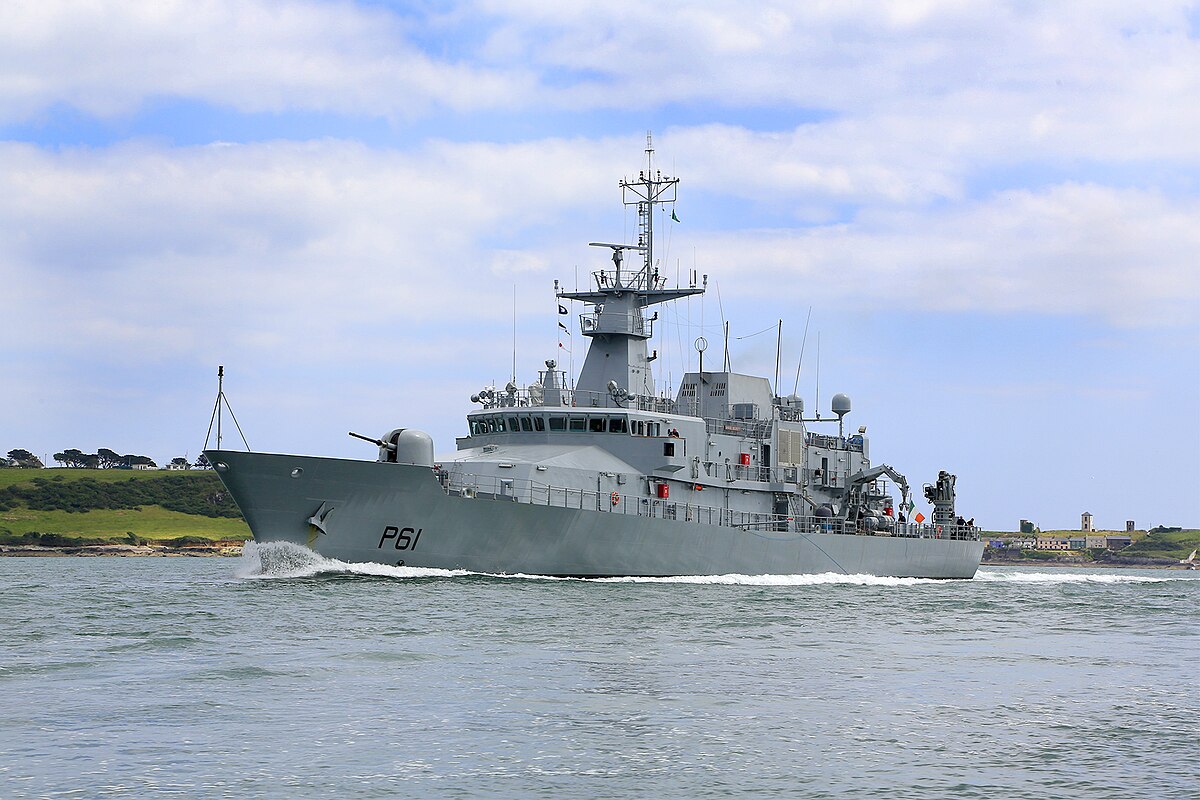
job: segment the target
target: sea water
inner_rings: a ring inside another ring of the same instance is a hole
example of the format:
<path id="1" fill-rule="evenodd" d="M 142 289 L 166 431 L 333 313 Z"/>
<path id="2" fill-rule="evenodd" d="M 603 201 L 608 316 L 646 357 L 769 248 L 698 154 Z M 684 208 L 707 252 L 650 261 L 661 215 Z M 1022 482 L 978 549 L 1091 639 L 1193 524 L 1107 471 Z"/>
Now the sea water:
<path id="1" fill-rule="evenodd" d="M 0 558 L 0 798 L 384 798 L 719 798 L 723 797 L 1038 798 L 1200 798 L 1200 572 L 984 567 L 971 582 L 826 575 L 604 580 L 561 580 L 342 564 L 288 546 L 249 546 L 241 559 Z"/>

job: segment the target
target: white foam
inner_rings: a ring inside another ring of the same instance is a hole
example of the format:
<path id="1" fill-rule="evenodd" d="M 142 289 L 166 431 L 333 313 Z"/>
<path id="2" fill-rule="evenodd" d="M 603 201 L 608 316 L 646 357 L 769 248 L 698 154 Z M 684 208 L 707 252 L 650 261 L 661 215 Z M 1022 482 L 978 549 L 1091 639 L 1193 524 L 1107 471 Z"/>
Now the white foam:
<path id="1" fill-rule="evenodd" d="M 1189 579 L 1182 575 L 1163 574 L 1159 576 L 1130 575 L 1106 573 L 1089 573 L 1063 572 L 1059 573 L 1012 571 L 981 569 L 975 576 L 975 581 L 986 582 L 1003 582 L 1037 584 L 1122 584 L 1157 583 L 1183 579 Z"/>
<path id="2" fill-rule="evenodd" d="M 352 563 L 324 557 L 303 546 L 284 542 L 257 543 L 252 541 L 246 543 L 235 574 L 242 579 L 294 579 L 330 574 L 353 574 L 404 579 L 416 578 L 477 576 L 536 581 L 582 581 L 602 583 L 641 583 L 767 586 L 849 585 L 904 586 L 926 583 L 941 583 L 932 579 L 883 577 L 832 573 L 791 575 L 753 575 L 731 574 L 710 576 L 568 578 L 520 573 L 502 574 L 388 565 L 368 562 Z"/>
<path id="3" fill-rule="evenodd" d="M 590 579 L 596 582 L 617 583 L 647 583 L 719 585 L 778 586 L 850 585 L 873 586 L 907 586 L 930 583 L 942 583 L 938 580 L 923 578 L 886 577 L 857 574 L 822 573 L 818 574 L 769 574 L 757 575 L 729 574 L 709 576 L 635 577 L 618 577 Z"/>
<path id="4" fill-rule="evenodd" d="M 375 563 L 351 563 L 324 557 L 305 547 L 291 543 L 279 542 L 260 543 L 251 541 L 246 543 L 236 572 L 236 577 L 252 579 L 295 579 L 327 574 L 355 574 L 399 578 L 455 577 L 473 574 L 467 571 L 393 566 Z"/>

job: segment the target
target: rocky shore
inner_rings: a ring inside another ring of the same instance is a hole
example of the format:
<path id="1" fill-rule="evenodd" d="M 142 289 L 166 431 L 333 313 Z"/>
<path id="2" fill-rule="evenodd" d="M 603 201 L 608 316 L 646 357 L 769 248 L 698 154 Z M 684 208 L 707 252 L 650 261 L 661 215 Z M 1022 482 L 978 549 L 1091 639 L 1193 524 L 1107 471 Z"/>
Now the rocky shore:
<path id="1" fill-rule="evenodd" d="M 242 542 L 215 542 L 210 545 L 192 545 L 181 547 L 174 547 L 155 545 L 108 544 L 79 546 L 53 547 L 30 545 L 0 545 L 0 556 L 33 557 L 78 556 L 157 557 L 236 557 L 242 553 Z"/>
<path id="2" fill-rule="evenodd" d="M 1074 567 L 1125 568 L 1152 569 L 1186 569 L 1175 560 L 1162 558 L 1126 556 L 1113 553 L 1103 558 L 1093 559 L 1077 554 L 1057 554 L 1051 558 L 1030 558 L 1016 557 L 1006 554 L 994 554 L 994 551 L 986 550 L 980 565 L 987 566 L 1029 566 Z"/>

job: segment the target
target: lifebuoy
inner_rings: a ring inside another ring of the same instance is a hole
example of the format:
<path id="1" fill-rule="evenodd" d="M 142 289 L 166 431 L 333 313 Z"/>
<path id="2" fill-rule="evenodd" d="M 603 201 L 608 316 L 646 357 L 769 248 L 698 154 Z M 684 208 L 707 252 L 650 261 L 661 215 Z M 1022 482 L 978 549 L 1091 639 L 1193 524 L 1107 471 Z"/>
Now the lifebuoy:
<path id="1" fill-rule="evenodd" d="M 611 504 L 614 506 L 618 505 L 620 501 L 620 496 L 618 492 L 615 491 L 611 493 Z"/>

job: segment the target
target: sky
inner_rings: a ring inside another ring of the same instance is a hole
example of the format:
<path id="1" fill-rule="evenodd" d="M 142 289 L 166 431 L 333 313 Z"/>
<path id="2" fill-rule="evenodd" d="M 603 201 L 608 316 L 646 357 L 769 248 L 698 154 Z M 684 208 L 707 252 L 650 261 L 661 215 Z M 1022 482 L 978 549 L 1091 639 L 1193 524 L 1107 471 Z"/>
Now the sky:
<path id="1" fill-rule="evenodd" d="M 608 262 L 588 241 L 630 241 L 636 221 L 622 205 L 617 181 L 644 167 L 647 131 L 653 131 L 656 167 L 680 178 L 675 223 L 659 224 L 661 270 L 686 282 L 689 269 L 710 276 L 706 296 L 663 308 L 655 341 L 659 388 L 674 393 L 700 333 L 715 343 L 728 320 L 732 369 L 775 378 L 777 320 L 782 320 L 781 387 L 826 412 L 835 391 L 852 397 L 851 426 L 867 425 L 873 462 L 891 464 L 920 486 L 945 468 L 958 475 L 959 511 L 989 529 L 1014 530 L 1022 518 L 1048 529 L 1077 528 L 1084 510 L 1104 529 L 1200 524 L 1200 2 L 997 2 L 953 0 L 771 2 L 279 1 L 7 2 L 0 32 L 0 294 L 5 323 L 0 341 L 0 452 L 22 447 L 46 458 L 67 448 L 195 458 L 205 444 L 222 364 L 227 398 L 252 449 L 373 459 L 374 448 L 345 434 L 414 426 L 433 435 L 439 454 L 453 451 L 474 391 L 511 378 L 515 338 L 518 383 L 531 383 L 547 357 L 579 372 L 587 342 L 578 334 L 560 336 L 552 281 L 571 288 Z"/>

